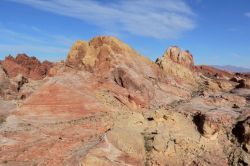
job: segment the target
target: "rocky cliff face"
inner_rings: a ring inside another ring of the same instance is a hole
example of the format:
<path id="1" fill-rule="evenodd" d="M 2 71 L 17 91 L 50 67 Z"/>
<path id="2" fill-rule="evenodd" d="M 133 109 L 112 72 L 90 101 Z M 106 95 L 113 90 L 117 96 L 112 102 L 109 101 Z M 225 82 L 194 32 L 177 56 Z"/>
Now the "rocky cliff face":
<path id="1" fill-rule="evenodd" d="M 76 165 L 101 166 L 131 165 L 135 166 L 146 165 L 215 165 L 250 165 L 249 140 L 250 92 L 244 81 L 244 87 L 240 84 L 249 77 L 233 74 L 229 79 L 213 77 L 209 77 L 202 72 L 195 70 L 192 54 L 186 51 L 182 51 L 176 47 L 169 48 L 163 56 L 153 63 L 119 40 L 113 37 L 96 37 L 88 42 L 78 41 L 72 46 L 65 63 L 57 63 L 48 71 L 49 76 L 42 80 L 31 95 L 16 105 L 1 99 L 0 112 L 10 112 L 0 118 L 0 161 L 2 165 Z M 8 72 L 0 70 L 1 87 L 8 86 Z M 26 80 L 18 79 L 20 85 Z M 24 83 L 21 89 L 28 84 Z"/>

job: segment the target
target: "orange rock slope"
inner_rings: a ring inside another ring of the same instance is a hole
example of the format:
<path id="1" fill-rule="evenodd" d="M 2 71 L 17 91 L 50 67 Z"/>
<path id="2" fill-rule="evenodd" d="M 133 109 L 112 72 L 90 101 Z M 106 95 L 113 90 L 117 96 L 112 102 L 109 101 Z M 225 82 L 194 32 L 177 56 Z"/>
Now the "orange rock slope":
<path id="1" fill-rule="evenodd" d="M 1 99 L 0 113 L 0 165 L 69 165 L 106 166 L 131 165 L 135 166 L 146 165 L 243 165 L 250 164 L 249 120 L 250 114 L 249 100 L 250 90 L 247 86 L 239 87 L 240 83 L 226 79 L 208 77 L 202 73 L 196 72 L 193 57 L 188 51 L 181 51 L 176 47 L 169 48 L 163 56 L 153 63 L 116 38 L 103 36 L 94 38 L 88 42 L 78 41 L 72 46 L 65 63 L 55 63 L 51 69 L 47 72 L 48 76 L 41 80 L 25 83 L 21 87 L 21 93 L 30 90 L 26 98 Z M 0 88 L 9 86 L 9 82 L 13 81 L 4 70 L 0 70 Z"/>

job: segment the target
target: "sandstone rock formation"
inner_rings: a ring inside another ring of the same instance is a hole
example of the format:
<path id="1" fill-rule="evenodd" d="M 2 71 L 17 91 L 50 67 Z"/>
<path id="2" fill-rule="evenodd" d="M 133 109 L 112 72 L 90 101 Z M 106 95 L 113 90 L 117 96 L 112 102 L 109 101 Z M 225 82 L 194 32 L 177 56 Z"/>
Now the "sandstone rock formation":
<path id="1" fill-rule="evenodd" d="M 241 79 L 237 81 L 238 84 L 237 88 L 250 88 L 250 80 L 248 79 Z"/>
<path id="2" fill-rule="evenodd" d="M 41 63 L 39 60 L 34 57 L 30 57 L 25 54 L 18 54 L 15 58 L 11 56 L 6 57 L 2 62 L 1 60 L 0 73 L 0 97 L 5 100 L 22 100 L 27 97 L 32 93 L 36 90 L 35 89 L 39 87 L 43 81 L 42 80 L 48 75 L 49 71 L 53 64 L 51 62 L 45 61 Z"/>
<path id="3" fill-rule="evenodd" d="M 195 66 L 195 70 L 202 73 L 204 75 L 208 77 L 212 77 L 216 78 L 217 76 L 217 78 L 228 79 L 232 78 L 234 75 L 234 74 L 229 72 L 218 69 L 210 66 L 202 65 L 200 66 Z"/>
<path id="4" fill-rule="evenodd" d="M 52 63 L 47 61 L 42 62 L 42 63 L 37 59 L 34 57 L 30 57 L 25 54 L 18 54 L 15 58 L 11 56 L 6 57 L 1 63 L 3 68 L 6 72 L 8 76 L 12 78 L 17 76 L 18 74 L 22 74 L 24 77 L 29 78 L 36 80 L 39 80 L 43 78 L 47 75 L 49 71 L 52 66 Z"/>
<path id="5" fill-rule="evenodd" d="M 174 46 L 175 47 L 171 47 L 168 49 L 167 50 L 163 56 L 167 59 L 172 61 L 173 62 L 177 63 L 190 69 L 193 69 L 194 65 L 193 57 L 191 53 L 190 55 L 190 52 L 186 50 L 187 51 L 181 51 L 178 47 Z"/>
<path id="6" fill-rule="evenodd" d="M 189 165 L 202 166 L 206 165 L 221 166 L 227 165 L 231 166 L 250 165 L 249 123 L 250 111 L 250 90 L 245 87 L 236 88 L 240 84 L 229 79 L 237 75 L 233 74 L 229 78 L 209 76 L 202 71 L 195 69 L 192 55 L 186 51 L 181 51 L 176 47 L 169 48 L 164 55 L 154 63 L 139 54 L 127 45 L 113 37 L 96 37 L 88 42 L 78 41 L 74 44 L 69 52 L 66 62 L 55 63 L 48 73 L 49 77 L 41 80 L 33 80 L 27 78 L 37 78 L 17 60 L 5 60 L 4 65 L 12 63 L 14 67 L 5 71 L 0 69 L 0 88 L 12 84 L 19 88 L 18 94 L 30 93 L 16 104 L 16 100 L 0 100 L 0 165 L 66 165 L 109 166 L 128 165 L 132 166 L 155 165 L 161 166 L 168 165 L 173 166 Z M 25 65 L 37 69 L 37 64 L 34 59 L 25 61 Z M 239 80 L 248 78 L 246 76 L 238 75 Z M 19 73 L 14 73 L 14 68 L 20 68 Z M 8 78 L 8 70 L 10 74 L 12 78 Z"/>
<path id="7" fill-rule="evenodd" d="M 119 94 L 118 98 L 125 103 L 131 103 L 134 105 L 141 107 L 149 107 L 150 103 L 157 101 L 158 102 L 172 102 L 168 100 L 162 101 L 161 98 L 170 98 L 165 94 L 161 92 L 166 88 L 160 84 L 170 81 L 167 76 L 161 71 L 159 67 L 148 59 L 140 55 L 134 50 L 119 40 L 113 37 L 98 37 L 93 39 L 89 42 L 79 41 L 76 42 L 71 49 L 67 58 L 66 65 L 72 67 L 76 69 L 80 69 L 88 71 L 93 73 L 103 81 L 110 81 L 118 85 L 122 91 L 127 92 L 124 94 Z M 179 90 L 181 98 L 182 97 L 186 96 L 186 91 Z"/>
<path id="8" fill-rule="evenodd" d="M 245 84 L 246 84 L 246 88 L 250 89 L 250 79 L 246 79 Z"/>
<path id="9" fill-rule="evenodd" d="M 189 51 L 182 51 L 177 47 L 174 46 L 167 49 L 163 56 L 163 57 L 160 58 L 156 60 L 156 63 L 168 74 L 179 80 L 181 80 L 181 82 L 185 82 L 184 81 L 194 86 L 196 84 L 196 80 L 195 76 L 193 72 L 194 67 L 194 63 L 192 54 L 189 53 Z"/>
<path id="10" fill-rule="evenodd" d="M 9 79 L 6 74 L 5 70 L 0 66 L 0 95 L 1 97 L 5 97 L 12 92 L 13 88 Z"/>
<path id="11" fill-rule="evenodd" d="M 5 89 L 9 87 L 10 83 L 9 79 L 8 79 L 6 74 L 2 67 L 0 65 L 0 86 L 1 90 Z"/>
<path id="12" fill-rule="evenodd" d="M 239 74 L 239 73 L 237 74 L 236 72 L 236 75 L 231 78 L 230 81 L 232 81 L 236 83 L 237 83 L 239 84 L 235 87 L 238 88 L 246 88 L 250 89 L 250 77 L 249 79 L 248 75 Z"/>

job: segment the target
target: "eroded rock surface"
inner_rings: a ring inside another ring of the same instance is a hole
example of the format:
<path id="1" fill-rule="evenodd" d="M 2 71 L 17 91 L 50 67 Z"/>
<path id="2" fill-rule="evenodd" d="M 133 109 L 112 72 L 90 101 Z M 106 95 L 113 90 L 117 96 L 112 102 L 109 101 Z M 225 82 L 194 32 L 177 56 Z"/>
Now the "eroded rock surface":
<path id="1" fill-rule="evenodd" d="M 203 65 L 199 66 L 197 66 L 195 67 L 196 71 L 200 72 L 204 75 L 208 77 L 219 78 L 225 79 L 229 79 L 233 77 L 234 75 L 235 74 L 227 71 L 225 71 L 209 66 Z"/>
<path id="2" fill-rule="evenodd" d="M 65 62 L 55 63 L 48 72 L 45 66 L 47 78 L 36 81 L 29 78 L 38 78 L 26 70 L 19 61 L 21 57 L 16 60 L 9 60 L 4 64 L 13 63 L 14 67 L 20 69 L 18 74 L 12 72 L 15 70 L 0 70 L 0 88 L 14 84 L 19 95 L 27 95 L 17 103 L 12 100 L 0 100 L 0 111 L 7 114 L 0 114 L 0 165 L 57 165 L 118 166 L 141 166 L 146 165 L 159 166 L 172 165 L 177 166 L 187 165 L 202 166 L 206 165 L 221 166 L 228 165 L 233 166 L 240 165 L 244 166 L 250 164 L 250 128 L 249 124 L 250 110 L 250 91 L 246 87 L 238 88 L 240 79 L 245 79 L 249 77 L 235 74 L 215 77 L 196 69 L 193 60 L 193 56 L 187 51 L 182 51 L 176 47 L 169 48 L 162 58 L 153 63 L 119 40 L 113 37 L 97 37 L 87 42 L 78 40 L 72 47 Z M 34 58 L 31 63 L 25 65 L 38 66 Z M 239 80 L 231 80 L 236 76 Z"/>
<path id="3" fill-rule="evenodd" d="M 45 61 L 41 63 L 38 59 L 34 57 L 30 57 L 25 54 L 18 54 L 15 58 L 11 56 L 6 57 L 1 63 L 3 68 L 6 72 L 7 75 L 11 78 L 18 76 L 20 74 L 21 74 L 25 77 L 30 78 L 34 80 L 39 80 L 43 78 L 47 75 L 49 71 L 52 66 L 52 63 L 47 61 Z"/>
<path id="4" fill-rule="evenodd" d="M 0 70 L 0 100 L 1 104 L 0 109 L 0 115 L 5 121 L 5 117 L 9 115 L 12 111 L 16 110 L 16 107 L 24 100 L 28 97 L 46 81 L 45 77 L 53 64 L 47 61 L 41 63 L 34 57 L 29 57 L 24 54 L 19 54 L 15 59 L 11 56 L 6 57 L 5 60 L 1 61 Z"/>
<path id="5" fill-rule="evenodd" d="M 168 95 L 172 93 L 162 93 L 162 91 L 168 91 L 169 87 L 165 86 L 166 82 L 171 82 L 171 84 L 179 84 L 174 80 L 169 79 L 163 71 L 155 64 L 148 59 L 142 56 L 130 47 L 114 37 L 97 37 L 88 42 L 82 41 L 78 41 L 74 44 L 69 53 L 67 58 L 66 65 L 76 69 L 81 69 L 92 73 L 103 82 L 108 82 L 112 84 L 114 83 L 119 86 L 113 91 L 117 94 L 117 90 L 124 92 L 116 96 L 125 104 L 130 103 L 130 107 L 138 106 L 143 108 L 151 106 L 157 107 L 160 105 L 172 102 L 171 98 Z M 187 97 L 188 89 L 180 89 L 179 92 L 180 97 Z M 161 99 L 165 98 L 165 100 Z"/>
<path id="6" fill-rule="evenodd" d="M 162 57 L 156 60 L 156 64 L 158 64 L 163 70 L 163 71 L 172 76 L 180 82 L 185 82 L 192 85 L 193 86 L 195 86 L 197 82 L 194 72 L 193 73 L 194 67 L 194 63 L 192 54 L 188 51 L 182 51 L 177 47 L 173 46 L 175 47 L 172 47 L 168 48 Z"/>

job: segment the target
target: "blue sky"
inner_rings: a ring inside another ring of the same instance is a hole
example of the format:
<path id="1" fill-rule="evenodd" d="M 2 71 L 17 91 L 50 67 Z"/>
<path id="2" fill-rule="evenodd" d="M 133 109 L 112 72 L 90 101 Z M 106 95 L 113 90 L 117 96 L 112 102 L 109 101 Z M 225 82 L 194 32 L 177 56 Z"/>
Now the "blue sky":
<path id="1" fill-rule="evenodd" d="M 250 0 L 0 0 L 0 60 L 9 54 L 26 53 L 37 57 L 42 60 L 48 59 L 54 61 L 65 59 L 72 44 L 78 39 L 89 40 L 93 37 L 100 35 L 110 35 L 115 36 L 127 43 L 140 53 L 154 60 L 158 57 L 162 56 L 166 48 L 172 45 L 176 45 L 183 49 L 189 49 L 194 56 L 196 64 L 236 65 L 250 68 Z"/>

